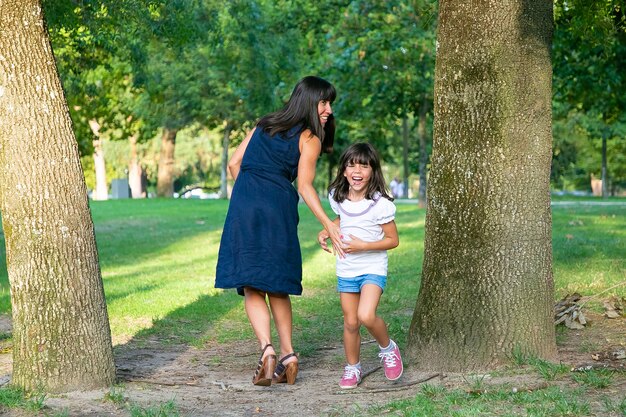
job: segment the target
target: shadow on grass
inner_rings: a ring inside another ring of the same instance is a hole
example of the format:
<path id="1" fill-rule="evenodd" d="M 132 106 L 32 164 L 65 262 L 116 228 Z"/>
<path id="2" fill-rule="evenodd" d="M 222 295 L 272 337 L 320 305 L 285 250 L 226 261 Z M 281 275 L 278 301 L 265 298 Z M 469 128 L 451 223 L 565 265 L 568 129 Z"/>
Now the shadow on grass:
<path id="1" fill-rule="evenodd" d="M 107 274 L 110 269 L 136 265 L 142 262 L 167 254 L 170 248 L 181 243 L 208 233 L 207 245 L 218 244 L 212 240 L 212 233 L 221 231 L 229 201 L 215 200 L 147 199 L 145 200 L 113 200 L 97 202 L 90 202 L 98 250 L 99 261 L 106 287 L 108 282 L 115 282 Z M 0 313 L 11 313 L 10 294 L 7 272 L 5 242 L 4 235 L 0 229 Z M 107 290 L 107 300 L 122 298 L 134 290 L 147 291 L 155 288 L 160 284 L 140 285 L 134 288 L 129 280 L 128 288 L 121 293 L 112 294 Z M 135 274 L 128 274 L 123 279 L 132 278 Z M 219 233 L 215 233 L 215 239 L 219 238 Z"/>

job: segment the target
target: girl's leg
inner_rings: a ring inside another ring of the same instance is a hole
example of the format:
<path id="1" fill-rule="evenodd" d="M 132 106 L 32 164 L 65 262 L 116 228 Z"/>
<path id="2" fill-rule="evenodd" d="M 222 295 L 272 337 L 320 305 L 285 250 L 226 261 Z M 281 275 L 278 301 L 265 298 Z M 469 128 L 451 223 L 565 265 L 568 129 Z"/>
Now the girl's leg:
<path id="1" fill-rule="evenodd" d="M 381 347 L 386 347 L 390 344 L 390 339 L 388 334 L 387 327 L 383 319 L 376 315 L 376 311 L 382 294 L 382 289 L 378 286 L 374 284 L 366 284 L 362 287 L 357 316 L 360 323 L 365 326 Z"/>
<path id="2" fill-rule="evenodd" d="M 265 299 L 266 293 L 249 287 L 244 287 L 245 305 L 245 310 L 262 349 L 271 343 L 270 318 L 270 312 Z M 275 354 L 274 349 L 270 346 L 264 351 L 263 358 L 270 354 Z"/>
<path id="3" fill-rule="evenodd" d="M 272 294 L 268 293 L 269 303 L 280 341 L 280 346 L 281 358 L 288 354 L 294 352 L 292 344 L 292 308 L 289 295 L 277 294 Z M 286 359 L 284 365 L 297 360 L 296 356 Z"/>
<path id="4" fill-rule="evenodd" d="M 355 365 L 359 363 L 360 357 L 360 345 L 361 341 L 360 336 L 360 323 L 358 317 L 358 309 L 359 307 L 361 294 L 357 293 L 351 293 L 341 292 L 340 297 L 341 305 L 344 317 L 344 349 L 348 365 Z"/>

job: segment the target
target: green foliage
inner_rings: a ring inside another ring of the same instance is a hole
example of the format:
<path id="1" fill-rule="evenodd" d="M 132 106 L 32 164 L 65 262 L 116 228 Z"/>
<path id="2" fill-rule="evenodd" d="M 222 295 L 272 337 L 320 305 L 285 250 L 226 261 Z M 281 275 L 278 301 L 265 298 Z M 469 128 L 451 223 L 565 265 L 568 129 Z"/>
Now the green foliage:
<path id="1" fill-rule="evenodd" d="M 417 114 L 421 106 L 431 102 L 434 74 L 436 3 L 427 1 L 373 3 L 365 1 L 352 1 L 345 9 L 331 32 L 331 49 L 327 57 L 327 64 L 340 92 L 340 99 L 335 107 L 344 129 L 340 137 L 340 149 L 350 143 L 360 140 L 367 140 L 376 145 L 386 157 L 399 157 L 402 148 L 400 121 L 404 118 L 411 118 L 411 131 L 415 130 Z M 417 140 L 411 140 L 412 154 L 417 154 Z"/>
<path id="2" fill-rule="evenodd" d="M 555 28 L 553 53 L 554 73 L 554 97 L 555 139 L 552 183 L 559 187 L 581 186 L 581 177 L 588 179 L 592 174 L 599 178 L 601 168 L 600 151 L 594 142 L 592 151 L 580 141 L 580 136 L 596 141 L 600 139 L 616 142 L 608 152 L 610 160 L 608 164 L 610 182 L 614 192 L 626 184 L 624 172 L 624 152 L 626 132 L 626 100 L 622 92 L 626 87 L 626 75 L 623 70 L 626 64 L 626 20 L 622 2 L 618 0 L 588 2 L 583 0 L 557 0 L 555 4 Z M 593 155 L 593 163 L 589 163 L 589 154 Z"/>

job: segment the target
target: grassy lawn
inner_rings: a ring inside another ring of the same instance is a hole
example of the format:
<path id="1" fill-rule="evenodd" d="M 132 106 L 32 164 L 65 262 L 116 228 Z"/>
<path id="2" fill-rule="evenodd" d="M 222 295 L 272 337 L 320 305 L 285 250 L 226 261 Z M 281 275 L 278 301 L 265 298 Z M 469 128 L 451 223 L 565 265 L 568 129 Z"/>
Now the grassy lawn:
<path id="1" fill-rule="evenodd" d="M 253 337 L 242 310 L 242 299 L 232 291 L 214 290 L 213 283 L 220 235 L 228 202 L 213 200 L 115 200 L 91 203 L 102 272 L 114 340 L 122 342 L 157 332 L 163 339 L 200 345 L 209 341 L 220 342 Z M 595 295 L 626 280 L 626 206 L 554 205 L 553 210 L 553 234 L 554 274 L 557 297 L 577 291 L 584 295 Z M 306 207 L 301 205 L 300 237 L 304 262 L 304 297 L 294 297 L 295 328 L 296 345 L 313 349 L 337 339 L 341 327 L 340 310 L 335 289 L 334 258 L 320 249 L 316 242 L 318 223 Z M 381 313 L 389 320 L 392 334 L 399 335 L 401 344 L 408 328 L 418 289 L 422 262 L 425 212 L 410 204 L 398 204 L 397 221 L 401 242 L 398 248 L 390 252 L 389 285 L 380 305 Z M 0 313 L 10 313 L 10 299 L 4 252 L 4 239 L 0 239 Z M 626 296 L 626 284 L 611 289 L 602 295 Z"/>
<path id="2" fill-rule="evenodd" d="M 211 200 L 158 200 L 119 200 L 91 203 L 114 344 L 121 344 L 133 339 L 136 344 L 155 334 L 166 343 L 187 343 L 197 346 L 254 338 L 243 311 L 242 298 L 233 291 L 215 290 L 213 285 L 219 240 L 228 202 Z M 588 296 L 603 294 L 586 306 L 600 311 L 600 300 L 611 295 L 626 297 L 626 285 L 619 285 L 626 280 L 626 206 L 562 205 L 553 206 L 553 234 L 554 274 L 557 299 L 575 291 Z M 304 262 L 304 295 L 294 298 L 294 344 L 302 355 L 308 355 L 327 345 L 335 345 L 341 341 L 342 322 L 335 282 L 333 256 L 319 249 L 316 240 L 319 225 L 306 206 L 300 205 L 300 238 Z M 574 384 L 571 389 L 557 392 L 550 389 L 513 397 L 507 388 L 484 395 L 475 395 L 426 386 L 411 400 L 391 403 L 383 409 L 371 410 L 374 414 L 395 413 L 399 415 L 530 415 L 590 415 L 579 393 L 587 386 L 583 383 Z M 397 223 L 402 244 L 390 253 L 389 283 L 378 310 L 390 326 L 390 332 L 402 346 L 405 342 L 419 286 L 423 249 L 425 212 L 412 204 L 398 204 Z M 3 238 L 0 242 L 0 313 L 10 313 L 10 301 Z M 626 398 L 605 406 L 619 415 L 626 415 Z M 541 402 L 554 397 L 550 408 Z M 518 408 L 527 414 L 516 414 Z"/>

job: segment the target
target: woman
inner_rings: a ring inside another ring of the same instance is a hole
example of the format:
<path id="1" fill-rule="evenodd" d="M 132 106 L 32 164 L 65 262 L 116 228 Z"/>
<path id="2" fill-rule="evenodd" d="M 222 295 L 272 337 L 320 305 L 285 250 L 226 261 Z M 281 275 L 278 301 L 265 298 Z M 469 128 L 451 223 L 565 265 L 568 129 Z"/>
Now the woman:
<path id="1" fill-rule="evenodd" d="M 215 284 L 216 288 L 237 288 L 238 293 L 245 297 L 245 311 L 263 351 L 253 378 L 254 385 L 270 386 L 272 381 L 294 383 L 298 372 L 298 360 L 292 347 L 292 313 L 290 295 L 301 295 L 302 261 L 297 233 L 299 192 L 305 202 L 327 232 L 337 253 L 343 256 L 339 228 L 325 213 L 313 185 L 316 163 L 321 152 L 331 152 L 334 136 L 334 123 L 331 105 L 336 96 L 335 88 L 324 79 L 309 75 L 298 82 L 289 100 L 281 110 L 262 117 L 235 151 L 229 162 L 229 169 L 235 182 L 220 245 Z M 270 324 L 273 317 L 280 341 L 280 357 L 278 361 L 271 339 Z M 291 185 L 297 177 L 298 191 Z"/>

